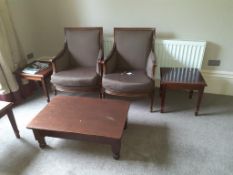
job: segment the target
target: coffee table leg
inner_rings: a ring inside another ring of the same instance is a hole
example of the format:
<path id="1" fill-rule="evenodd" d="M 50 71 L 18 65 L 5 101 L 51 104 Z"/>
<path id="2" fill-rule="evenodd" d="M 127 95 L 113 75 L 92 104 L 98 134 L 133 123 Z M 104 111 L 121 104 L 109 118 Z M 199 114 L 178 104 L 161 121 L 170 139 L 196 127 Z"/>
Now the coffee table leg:
<path id="1" fill-rule="evenodd" d="M 33 130 L 34 136 L 37 141 L 38 141 L 40 148 L 45 148 L 47 144 L 46 144 L 44 136 L 40 134 L 41 133 L 37 130 Z"/>
<path id="2" fill-rule="evenodd" d="M 19 138 L 20 138 L 19 131 L 16 124 L 15 120 L 14 115 L 11 109 L 10 109 L 7 114 L 10 122 L 14 131 L 16 137 Z"/>
<path id="3" fill-rule="evenodd" d="M 112 144 L 112 148 L 113 158 L 116 160 L 118 160 L 120 157 L 121 141 L 122 140 L 115 140 Z"/>
<path id="4" fill-rule="evenodd" d="M 203 95 L 204 89 L 204 87 L 202 87 L 202 88 L 198 90 L 198 97 L 196 109 L 195 114 L 195 116 L 197 116 L 199 111 L 200 106 Z"/>
<path id="5" fill-rule="evenodd" d="M 160 86 L 161 90 L 160 88 L 161 98 L 161 107 L 160 112 L 163 113 L 164 111 L 165 98 L 166 94 L 166 86 L 162 85 Z"/>
<path id="6" fill-rule="evenodd" d="M 47 102 L 50 102 L 50 99 L 48 91 L 45 80 L 44 78 L 41 79 L 43 90 L 44 92 L 47 97 Z"/>

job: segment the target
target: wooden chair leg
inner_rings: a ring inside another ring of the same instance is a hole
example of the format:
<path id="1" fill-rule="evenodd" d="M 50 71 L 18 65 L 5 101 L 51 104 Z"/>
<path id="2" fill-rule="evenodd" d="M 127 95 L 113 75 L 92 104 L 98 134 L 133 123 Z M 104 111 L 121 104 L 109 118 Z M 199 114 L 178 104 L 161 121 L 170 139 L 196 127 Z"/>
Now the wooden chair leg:
<path id="1" fill-rule="evenodd" d="M 102 89 L 100 87 L 99 92 L 99 98 L 102 99 Z"/>
<path id="2" fill-rule="evenodd" d="M 160 103 L 161 107 L 160 112 L 163 113 L 164 113 L 164 106 L 165 102 L 166 90 L 166 86 L 160 86 L 161 90 L 161 103 L 160 101 L 161 105 Z"/>
<path id="3" fill-rule="evenodd" d="M 103 90 L 102 95 L 103 100 L 106 96 L 105 92 Z"/>
<path id="4" fill-rule="evenodd" d="M 151 101 L 150 107 L 150 111 L 153 112 L 154 100 L 154 89 L 150 95 Z"/>
<path id="5" fill-rule="evenodd" d="M 101 97 L 102 99 L 105 98 L 105 93 L 104 88 L 101 88 Z"/>

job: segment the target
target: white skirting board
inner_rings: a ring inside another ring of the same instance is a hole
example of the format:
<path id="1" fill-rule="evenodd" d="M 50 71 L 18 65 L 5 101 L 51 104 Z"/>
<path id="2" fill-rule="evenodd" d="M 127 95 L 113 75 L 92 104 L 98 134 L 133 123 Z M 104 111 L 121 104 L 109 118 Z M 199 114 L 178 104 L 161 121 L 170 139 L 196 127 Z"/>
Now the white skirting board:
<path id="1" fill-rule="evenodd" d="M 227 71 L 223 71 L 207 70 L 203 70 L 201 71 L 204 78 L 207 83 L 207 87 L 205 88 L 205 92 L 215 94 L 228 95 L 233 96 L 233 72 Z"/>

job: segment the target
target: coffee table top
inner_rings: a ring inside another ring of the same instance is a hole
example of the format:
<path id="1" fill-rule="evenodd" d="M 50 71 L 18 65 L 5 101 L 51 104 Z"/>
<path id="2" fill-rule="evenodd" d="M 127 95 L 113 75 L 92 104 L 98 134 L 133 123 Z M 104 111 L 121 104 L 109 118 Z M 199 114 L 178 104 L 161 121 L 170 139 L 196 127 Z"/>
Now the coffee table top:
<path id="1" fill-rule="evenodd" d="M 31 129 L 35 129 L 51 131 L 56 131 L 68 133 L 82 134 L 87 135 L 94 136 L 98 136 L 117 139 L 121 138 L 123 133 L 125 122 L 127 118 L 129 106 L 129 102 L 117 100 L 98 99 L 92 98 L 81 97 L 67 96 L 55 96 L 51 101 L 28 125 L 27 128 Z"/>
<path id="2" fill-rule="evenodd" d="M 192 84 L 205 86 L 207 85 L 199 70 L 195 68 L 176 68 L 166 67 L 162 67 L 161 69 L 160 67 L 160 71 L 161 83 L 164 84 Z"/>

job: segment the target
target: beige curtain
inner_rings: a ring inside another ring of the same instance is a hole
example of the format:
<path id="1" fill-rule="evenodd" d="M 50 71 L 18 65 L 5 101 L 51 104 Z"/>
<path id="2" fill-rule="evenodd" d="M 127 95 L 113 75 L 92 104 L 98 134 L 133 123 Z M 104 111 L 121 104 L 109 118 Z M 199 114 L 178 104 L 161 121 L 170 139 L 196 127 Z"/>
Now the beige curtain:
<path id="1" fill-rule="evenodd" d="M 23 58 L 19 48 L 19 44 L 14 29 L 10 16 L 10 14 L 8 8 L 7 1 L 5 0 L 0 0 L 0 95 L 4 95 L 12 92 L 16 92 L 19 88 L 16 81 L 14 76 L 13 73 L 18 67 L 25 64 L 26 60 L 24 59 Z"/>

